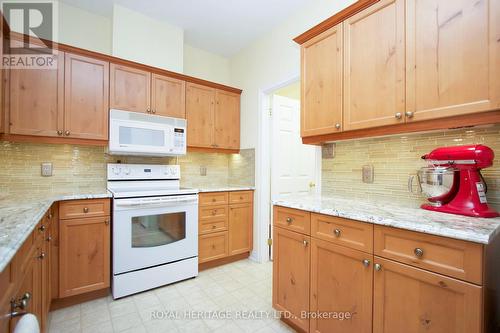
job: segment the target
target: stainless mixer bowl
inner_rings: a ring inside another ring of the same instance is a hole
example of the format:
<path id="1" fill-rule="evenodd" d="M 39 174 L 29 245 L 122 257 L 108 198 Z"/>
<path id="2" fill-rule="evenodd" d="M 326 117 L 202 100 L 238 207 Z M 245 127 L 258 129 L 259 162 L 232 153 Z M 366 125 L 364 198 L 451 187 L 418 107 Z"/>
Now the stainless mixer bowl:
<path id="1" fill-rule="evenodd" d="M 458 176 L 458 172 L 456 169 L 448 167 L 436 167 L 431 166 L 427 167 L 423 167 L 418 171 L 417 176 L 419 183 L 419 191 L 428 199 L 431 204 L 439 206 L 446 203 L 451 200 L 456 189 L 455 182 Z M 410 176 L 409 185 L 410 192 L 414 192 L 412 183 L 414 178 Z"/>

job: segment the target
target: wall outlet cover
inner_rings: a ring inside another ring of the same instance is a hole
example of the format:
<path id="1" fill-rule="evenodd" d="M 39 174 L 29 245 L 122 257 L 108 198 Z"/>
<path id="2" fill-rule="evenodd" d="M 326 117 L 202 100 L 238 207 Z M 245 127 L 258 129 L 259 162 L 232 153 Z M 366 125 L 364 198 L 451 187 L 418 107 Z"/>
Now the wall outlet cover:
<path id="1" fill-rule="evenodd" d="M 202 176 L 206 176 L 207 174 L 207 167 L 205 166 L 200 166 L 200 175 Z"/>
<path id="2" fill-rule="evenodd" d="M 53 167 L 52 163 L 48 162 L 44 162 L 42 163 L 41 164 L 41 176 L 45 177 L 49 177 L 53 175 Z"/>
<path id="3" fill-rule="evenodd" d="M 335 154 L 335 143 L 326 143 L 321 146 L 322 150 L 322 158 L 325 159 L 333 159 Z"/>
<path id="4" fill-rule="evenodd" d="M 362 179 L 363 183 L 373 183 L 374 181 L 374 170 L 373 165 L 364 165 L 362 168 Z"/>

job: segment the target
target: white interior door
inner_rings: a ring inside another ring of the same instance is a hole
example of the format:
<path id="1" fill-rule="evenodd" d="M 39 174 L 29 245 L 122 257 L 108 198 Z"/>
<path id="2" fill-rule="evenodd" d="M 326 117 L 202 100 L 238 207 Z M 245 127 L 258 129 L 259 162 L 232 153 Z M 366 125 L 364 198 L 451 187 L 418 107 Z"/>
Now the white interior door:
<path id="1" fill-rule="evenodd" d="M 320 148 L 316 146 L 302 144 L 300 133 L 300 102 L 296 100 L 281 96 L 272 95 L 272 136 L 271 159 L 271 198 L 274 199 L 288 197 L 315 194 L 319 190 L 320 164 Z"/>

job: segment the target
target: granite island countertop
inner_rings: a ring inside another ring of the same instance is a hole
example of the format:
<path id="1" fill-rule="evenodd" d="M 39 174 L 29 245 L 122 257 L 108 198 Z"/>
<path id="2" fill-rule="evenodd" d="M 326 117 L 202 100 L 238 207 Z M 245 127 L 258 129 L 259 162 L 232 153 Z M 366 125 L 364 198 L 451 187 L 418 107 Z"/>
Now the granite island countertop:
<path id="1" fill-rule="evenodd" d="M 66 200 L 88 199 L 107 198 L 112 196 L 105 188 L 102 189 L 98 189 L 73 193 L 66 193 L 43 196 L 38 195 L 30 197 L 28 194 L 20 196 L 8 197 L 0 198 L 0 273 L 6 267 L 21 246 L 34 229 L 40 220 L 54 202 Z"/>
<path id="2" fill-rule="evenodd" d="M 374 224 L 387 226 L 468 241 L 484 244 L 488 244 L 500 231 L 500 218 L 477 218 L 429 211 L 415 207 L 407 207 L 391 203 L 370 201 L 359 199 L 348 199 L 340 197 L 315 195 L 317 196 L 303 196 L 289 197 L 273 200 L 273 205 L 281 206 L 360 221 Z"/>

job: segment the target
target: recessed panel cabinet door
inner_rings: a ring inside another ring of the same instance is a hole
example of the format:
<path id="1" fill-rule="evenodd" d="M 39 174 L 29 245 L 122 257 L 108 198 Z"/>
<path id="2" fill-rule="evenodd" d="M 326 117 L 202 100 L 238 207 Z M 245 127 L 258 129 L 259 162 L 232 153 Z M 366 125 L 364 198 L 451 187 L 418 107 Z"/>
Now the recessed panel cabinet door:
<path id="1" fill-rule="evenodd" d="M 331 332 L 346 333 L 354 332 L 363 333 L 372 333 L 372 308 L 373 256 L 366 253 L 330 243 L 322 240 L 312 239 L 311 254 L 311 288 L 310 309 L 311 313 L 331 314 L 330 318 L 326 317 L 321 319 L 311 318 L 311 332 L 318 333 L 327 333 Z M 350 318 L 344 317 L 339 316 L 350 316 Z"/>
<path id="2" fill-rule="evenodd" d="M 457 333 L 478 333 L 482 331 L 482 288 L 478 286 L 381 258 L 375 256 L 375 267 L 374 278 L 373 333 L 419 333 L 423 332 L 434 333 L 452 332 Z"/>
<path id="3" fill-rule="evenodd" d="M 157 115 L 178 118 L 186 118 L 185 109 L 185 81 L 180 80 L 156 74 L 152 74 L 152 89 L 151 104 L 152 112 Z"/>
<path id="4" fill-rule="evenodd" d="M 151 73 L 142 70 L 115 64 L 110 64 L 110 108 L 128 111 L 147 113 L 151 110 L 150 98 L 151 84 Z"/>
<path id="5" fill-rule="evenodd" d="M 64 52 L 54 51 L 57 58 L 57 69 L 12 69 L 5 72 L 9 77 L 9 81 L 7 86 L 9 121 L 10 125 L 6 129 L 11 134 L 38 136 L 59 136 L 63 134 L 64 90 Z"/>
<path id="6" fill-rule="evenodd" d="M 310 252 L 310 237 L 291 231 L 286 230 L 278 227 L 273 227 L 273 307 L 279 311 L 285 311 L 290 314 L 289 320 L 305 331 L 309 332 L 309 319 L 302 314 L 309 312 Z"/>
<path id="7" fill-rule="evenodd" d="M 216 148 L 233 149 L 239 149 L 240 137 L 240 95 L 238 94 L 220 90 L 216 90 L 216 104 L 214 122 L 215 129 L 214 136 L 214 143 Z"/>
<path id="8" fill-rule="evenodd" d="M 475 1 L 463 0 L 407 0 L 407 111 L 413 113 L 411 120 L 423 120 L 497 109 L 500 107 L 500 2 L 496 0 L 479 0 Z"/>
<path id="9" fill-rule="evenodd" d="M 78 55 L 67 53 L 65 59 L 65 112 L 64 116 L 65 130 L 64 135 L 75 138 L 104 140 L 108 139 L 109 84 L 109 63 L 104 61 Z"/>
<path id="10" fill-rule="evenodd" d="M 109 217 L 97 217 L 93 218 L 88 218 L 61 220 L 59 225 L 60 229 L 59 286 L 59 297 L 63 298 L 109 287 L 110 283 L 110 232 Z"/>
<path id="11" fill-rule="evenodd" d="M 188 146 L 197 147 L 214 147 L 214 122 L 215 100 L 215 90 L 216 89 L 200 85 L 188 83 L 186 86 L 186 108 L 187 130 L 187 142 Z"/>
<path id="12" fill-rule="evenodd" d="M 301 136 L 303 137 L 337 132 L 342 130 L 342 68 L 343 64 L 342 45 L 342 24 L 338 24 L 325 32 L 303 44 L 301 48 L 301 90 Z"/>
<path id="13" fill-rule="evenodd" d="M 253 221 L 253 203 L 245 203 L 243 204 L 234 204 L 229 206 L 229 255 L 231 255 L 248 252 L 252 249 Z"/>
<path id="14" fill-rule="evenodd" d="M 404 0 L 382 0 L 344 21 L 344 129 L 349 130 L 404 123 L 405 119 L 405 54 L 404 41 L 405 21 Z"/>

